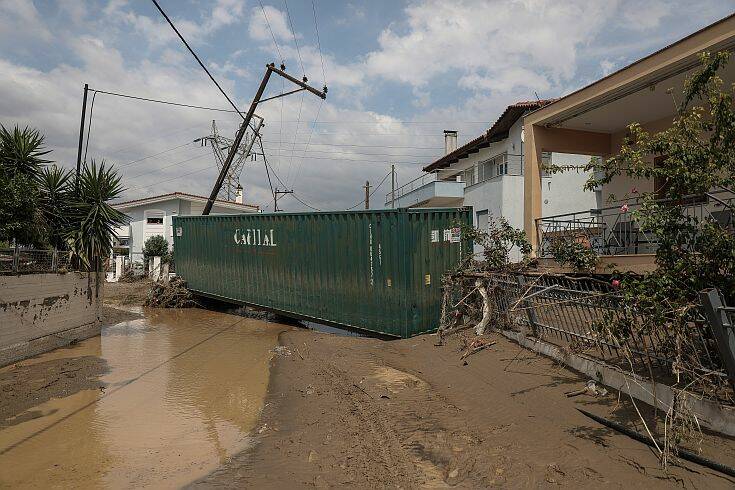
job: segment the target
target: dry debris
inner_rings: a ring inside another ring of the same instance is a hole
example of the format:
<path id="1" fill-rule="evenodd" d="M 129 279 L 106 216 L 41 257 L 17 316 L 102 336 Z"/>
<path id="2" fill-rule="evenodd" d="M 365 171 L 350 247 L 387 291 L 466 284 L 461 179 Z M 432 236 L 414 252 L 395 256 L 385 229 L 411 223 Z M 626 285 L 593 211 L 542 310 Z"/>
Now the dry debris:
<path id="1" fill-rule="evenodd" d="M 161 308 L 187 308 L 197 306 L 190 291 L 186 287 L 186 282 L 179 277 L 174 277 L 169 282 L 159 281 L 153 283 L 143 306 Z"/>

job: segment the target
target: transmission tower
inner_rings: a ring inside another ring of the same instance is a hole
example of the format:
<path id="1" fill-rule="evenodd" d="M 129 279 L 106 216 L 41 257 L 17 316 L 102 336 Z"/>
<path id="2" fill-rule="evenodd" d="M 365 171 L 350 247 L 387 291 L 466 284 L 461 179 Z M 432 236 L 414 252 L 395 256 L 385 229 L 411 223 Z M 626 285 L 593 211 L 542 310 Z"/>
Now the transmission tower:
<path id="1" fill-rule="evenodd" d="M 231 164 L 228 170 L 221 188 L 218 194 L 218 198 L 227 201 L 234 201 L 237 194 L 237 189 L 240 185 L 240 178 L 245 162 L 255 160 L 255 155 L 252 151 L 253 144 L 263 123 L 263 119 L 257 115 L 253 115 L 253 120 L 249 129 L 246 133 L 237 149 Z M 200 142 L 202 146 L 210 146 L 214 154 L 218 169 L 221 172 L 234 141 L 219 134 L 215 119 L 213 120 L 211 134 L 194 140 L 196 142 Z"/>

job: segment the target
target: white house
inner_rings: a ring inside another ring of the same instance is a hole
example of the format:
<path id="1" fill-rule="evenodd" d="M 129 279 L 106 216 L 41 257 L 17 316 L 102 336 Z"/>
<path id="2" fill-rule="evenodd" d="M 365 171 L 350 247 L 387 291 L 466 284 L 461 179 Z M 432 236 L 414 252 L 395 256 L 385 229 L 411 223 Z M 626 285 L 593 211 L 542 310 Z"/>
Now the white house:
<path id="1" fill-rule="evenodd" d="M 145 241 L 152 236 L 161 235 L 168 241 L 169 246 L 173 246 L 172 216 L 201 215 L 207 201 L 206 197 L 179 192 L 175 192 L 166 194 L 112 204 L 114 208 L 129 216 L 130 222 L 116 230 L 115 250 L 117 255 L 127 255 L 132 262 L 143 261 L 142 249 Z M 235 202 L 216 200 L 210 214 L 238 214 L 259 212 L 259 206 L 242 203 L 242 196 L 240 192 Z"/>
<path id="2" fill-rule="evenodd" d="M 553 101 L 529 101 L 509 105 L 495 123 L 484 134 L 457 148 L 457 131 L 445 131 L 445 155 L 425 167 L 425 174 L 397 189 L 395 193 L 395 207 L 473 206 L 475 227 L 487 228 L 489 219 L 503 217 L 515 228 L 524 229 L 524 149 L 523 116 Z M 543 176 L 543 210 L 545 215 L 555 215 L 579 209 L 590 209 L 599 207 L 599 197 L 596 192 L 582 190 L 589 176 L 580 170 L 570 170 L 566 172 Z M 543 155 L 547 162 L 562 166 L 582 167 L 589 162 L 589 156 L 555 153 Z M 393 207 L 391 193 L 386 195 L 386 207 Z"/>

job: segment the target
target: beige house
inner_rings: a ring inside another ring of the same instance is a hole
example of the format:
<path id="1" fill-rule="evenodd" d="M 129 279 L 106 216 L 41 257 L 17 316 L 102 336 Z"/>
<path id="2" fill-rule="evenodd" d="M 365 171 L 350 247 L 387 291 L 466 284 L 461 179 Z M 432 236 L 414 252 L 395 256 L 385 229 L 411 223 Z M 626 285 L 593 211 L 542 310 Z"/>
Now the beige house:
<path id="1" fill-rule="evenodd" d="M 525 151 L 524 160 L 524 229 L 534 245 L 534 253 L 544 261 L 549 240 L 562 234 L 583 233 L 601 256 L 599 273 L 607 270 L 610 263 L 621 269 L 641 272 L 655 268 L 656 237 L 647 236 L 638 227 L 631 214 L 638 204 L 639 194 L 662 189 L 663 185 L 657 182 L 619 177 L 601 188 L 602 208 L 591 210 L 580 207 L 579 212 L 560 215 L 543 214 L 542 155 L 549 151 L 607 157 L 618 153 L 629 123 L 637 122 L 649 131 L 660 131 L 670 126 L 675 115 L 675 108 L 669 88 L 680 95 L 686 77 L 700 67 L 699 54 L 705 52 L 733 51 L 735 47 L 735 14 L 719 21 L 579 90 L 557 100 L 525 116 L 524 121 Z M 719 201 L 733 201 L 734 196 L 727 192 L 718 196 L 705 196 L 704 201 L 693 204 L 692 213 L 700 213 L 720 222 L 732 222 L 731 211 Z M 727 88 L 735 81 L 735 60 L 726 67 L 721 75 Z M 554 265 L 552 261 L 546 260 L 547 265 Z"/>

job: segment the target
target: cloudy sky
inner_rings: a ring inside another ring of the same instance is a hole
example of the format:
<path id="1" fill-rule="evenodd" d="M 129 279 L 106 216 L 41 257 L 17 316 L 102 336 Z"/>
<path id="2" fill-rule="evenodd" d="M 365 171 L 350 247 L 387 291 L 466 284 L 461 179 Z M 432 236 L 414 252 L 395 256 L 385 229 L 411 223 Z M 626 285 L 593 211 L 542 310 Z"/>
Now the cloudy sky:
<path id="1" fill-rule="evenodd" d="M 272 175 L 275 186 L 293 188 L 296 198 L 320 210 L 345 209 L 362 200 L 364 182 L 380 183 L 392 163 L 397 164 L 399 185 L 420 174 L 420 169 L 442 153 L 444 129 L 458 129 L 461 143 L 477 136 L 493 122 L 507 104 L 520 100 L 557 97 L 576 89 L 733 12 L 735 0 L 664 1 L 654 0 L 539 0 L 402 2 L 377 0 L 362 2 L 335 1 L 159 0 L 166 11 L 227 92 L 243 110 L 249 105 L 268 62 L 285 62 L 288 72 L 329 88 L 327 101 L 302 93 L 266 103 L 256 111 L 266 119 L 263 136 L 266 153 L 281 183 Z M 54 160 L 70 169 L 75 163 L 83 83 L 94 89 L 217 108 L 229 108 L 226 101 L 148 0 L 0 0 L 0 124 L 32 125 L 45 133 Z M 208 196 L 217 173 L 211 150 L 192 141 L 209 133 L 213 118 L 224 135 L 233 135 L 239 118 L 237 114 L 176 107 L 96 94 L 87 157 L 113 162 L 121 169 L 129 198 L 179 190 Z M 272 207 L 272 197 L 262 160 L 247 163 L 241 177 L 247 202 Z M 276 76 L 270 82 L 268 96 L 292 88 Z M 306 209 L 291 196 L 279 202 L 287 210 Z M 373 203 L 382 205 L 389 180 L 373 196 Z"/>

